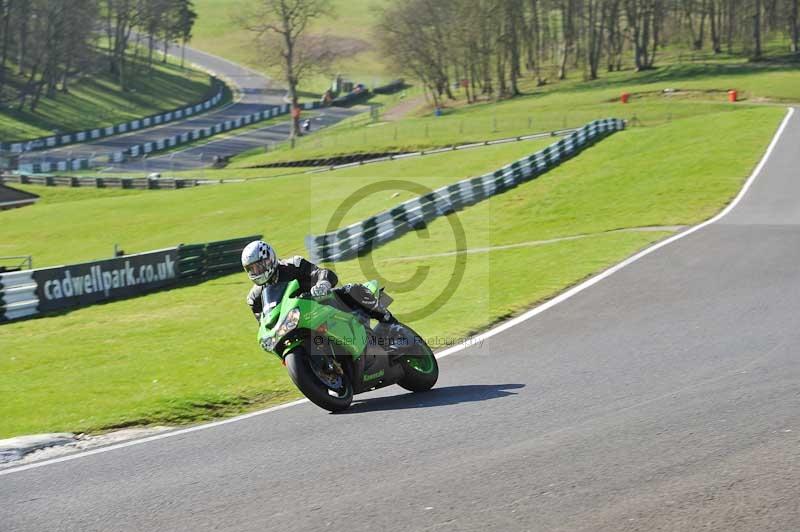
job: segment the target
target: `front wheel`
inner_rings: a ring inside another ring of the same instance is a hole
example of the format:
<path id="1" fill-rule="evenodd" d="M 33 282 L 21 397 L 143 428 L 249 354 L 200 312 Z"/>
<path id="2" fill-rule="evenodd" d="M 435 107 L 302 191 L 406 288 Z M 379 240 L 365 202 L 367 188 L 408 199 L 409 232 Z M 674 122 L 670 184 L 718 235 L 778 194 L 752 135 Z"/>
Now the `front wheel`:
<path id="1" fill-rule="evenodd" d="M 335 367 L 327 357 L 317 355 L 312 357 L 304 349 L 300 348 L 293 351 L 285 357 L 286 366 L 293 382 L 304 395 L 316 405 L 331 412 L 336 412 L 344 410 L 350 406 L 353 396 L 353 388 L 350 380 L 346 372 L 337 372 Z"/>
<path id="2" fill-rule="evenodd" d="M 397 383 L 402 387 L 413 392 L 421 392 L 429 390 L 437 383 L 439 372 L 438 363 L 431 349 L 422 337 L 409 327 L 403 325 L 404 336 L 410 343 L 405 349 L 400 361 L 405 373 L 404 377 Z"/>

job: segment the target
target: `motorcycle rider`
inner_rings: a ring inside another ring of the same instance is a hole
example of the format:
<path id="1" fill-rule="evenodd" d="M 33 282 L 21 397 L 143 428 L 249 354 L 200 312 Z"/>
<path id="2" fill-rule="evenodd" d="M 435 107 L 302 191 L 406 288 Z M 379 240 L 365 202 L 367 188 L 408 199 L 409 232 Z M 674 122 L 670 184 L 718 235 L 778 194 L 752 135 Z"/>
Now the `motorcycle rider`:
<path id="1" fill-rule="evenodd" d="M 246 300 L 257 321 L 259 320 L 263 309 L 263 304 L 261 296 L 265 286 L 281 282 L 289 282 L 296 279 L 299 283 L 301 292 L 307 292 L 316 297 L 327 295 L 338 282 L 336 274 L 332 271 L 318 266 L 298 255 L 286 260 L 279 260 L 273 248 L 264 241 L 257 240 L 249 243 L 244 249 L 241 256 L 242 265 L 253 285 L 248 294 Z M 393 324 L 397 321 L 388 310 L 384 308 L 370 290 L 360 284 L 347 284 L 338 293 L 349 305 L 364 310 L 368 316 L 386 324 Z"/>

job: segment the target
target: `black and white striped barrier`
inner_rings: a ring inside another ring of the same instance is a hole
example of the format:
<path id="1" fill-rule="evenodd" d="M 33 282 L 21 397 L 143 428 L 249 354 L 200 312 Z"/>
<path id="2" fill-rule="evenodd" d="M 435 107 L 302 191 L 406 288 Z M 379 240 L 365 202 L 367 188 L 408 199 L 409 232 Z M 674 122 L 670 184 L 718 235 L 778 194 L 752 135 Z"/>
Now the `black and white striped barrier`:
<path id="1" fill-rule="evenodd" d="M 0 142 L 0 149 L 14 153 L 23 153 L 61 147 L 134 131 L 179 120 L 210 109 L 223 101 L 225 85 L 215 80 L 216 91 L 212 97 L 202 102 L 196 104 L 154 115 L 102 128 L 96 128 L 77 132 L 73 132 L 16 142 Z"/>
<path id="2" fill-rule="evenodd" d="M 131 146 L 123 151 L 115 152 L 104 158 L 87 158 L 73 159 L 62 161 L 20 164 L 18 168 L 19 173 L 32 174 L 73 171 L 88 169 L 96 166 L 123 162 L 130 157 L 137 157 L 158 152 L 239 128 L 279 116 L 290 114 L 290 104 L 286 104 L 278 106 L 274 106 L 252 114 L 241 116 L 233 120 L 229 120 L 181 134 Z M 317 109 L 321 106 L 319 102 L 309 102 L 301 105 L 302 109 L 307 110 Z"/>
<path id="3" fill-rule="evenodd" d="M 77 171 L 91 168 L 92 159 L 82 158 L 80 159 L 72 159 L 63 161 L 35 163 L 27 163 L 19 165 L 19 172 L 26 174 L 32 174 L 58 172 Z M 117 156 L 116 152 L 112 157 Z"/>
<path id="4" fill-rule="evenodd" d="M 306 237 L 306 246 L 313 262 L 333 262 L 351 259 L 376 247 L 397 238 L 410 231 L 420 229 L 435 218 L 449 214 L 515 187 L 524 182 L 534 179 L 585 149 L 597 141 L 625 127 L 624 121 L 617 119 L 605 119 L 592 122 L 564 138 L 524 159 L 512 163 L 490 174 L 460 181 L 405 202 L 394 208 L 336 231 L 320 235 Z"/>
<path id="5" fill-rule="evenodd" d="M 39 301 L 36 292 L 37 284 L 33 277 L 33 270 L 0 273 L 0 322 L 17 319 L 38 314 Z"/>

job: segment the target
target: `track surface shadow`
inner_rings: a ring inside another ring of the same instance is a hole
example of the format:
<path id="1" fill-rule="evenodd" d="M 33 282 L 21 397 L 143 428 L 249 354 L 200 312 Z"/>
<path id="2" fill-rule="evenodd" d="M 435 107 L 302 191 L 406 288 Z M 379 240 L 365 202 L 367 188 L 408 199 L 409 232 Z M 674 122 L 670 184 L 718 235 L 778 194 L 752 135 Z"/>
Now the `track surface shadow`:
<path id="1" fill-rule="evenodd" d="M 428 392 L 418 393 L 410 393 L 364 400 L 354 402 L 350 408 L 338 414 L 353 414 L 370 412 L 435 407 L 482 401 L 510 396 L 518 394 L 507 390 L 521 389 L 526 385 L 517 383 L 518 384 L 465 385 L 434 388 Z"/>

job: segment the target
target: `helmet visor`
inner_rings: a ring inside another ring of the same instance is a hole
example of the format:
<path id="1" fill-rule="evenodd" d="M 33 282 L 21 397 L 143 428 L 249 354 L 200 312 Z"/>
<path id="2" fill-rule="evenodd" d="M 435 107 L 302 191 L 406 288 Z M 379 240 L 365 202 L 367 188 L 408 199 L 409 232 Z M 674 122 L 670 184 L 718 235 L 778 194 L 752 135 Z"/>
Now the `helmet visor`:
<path id="1" fill-rule="evenodd" d="M 261 275 L 269 270 L 270 262 L 267 260 L 262 260 L 253 263 L 246 266 L 246 270 L 250 275 L 255 276 Z"/>

